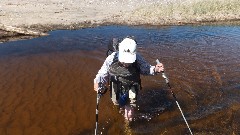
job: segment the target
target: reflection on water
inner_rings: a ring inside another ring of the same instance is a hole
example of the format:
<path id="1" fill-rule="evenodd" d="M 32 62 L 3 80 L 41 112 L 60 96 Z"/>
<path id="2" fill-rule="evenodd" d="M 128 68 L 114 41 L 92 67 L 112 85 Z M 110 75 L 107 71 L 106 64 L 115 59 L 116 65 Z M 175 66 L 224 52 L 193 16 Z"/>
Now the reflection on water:
<path id="1" fill-rule="evenodd" d="M 19 41 L 0 44 L 0 84 L 0 135 L 33 134 L 49 134 L 53 135 L 66 134 L 93 134 L 95 125 L 96 94 L 92 89 L 93 78 L 104 61 L 108 43 L 114 37 L 122 38 L 129 35 L 134 35 L 138 43 L 138 50 L 153 66 L 155 63 L 155 59 L 159 58 L 164 65 L 171 84 L 179 102 L 194 134 L 240 134 L 240 92 L 239 94 L 240 86 L 240 26 L 224 26 L 217 25 L 213 26 L 178 26 L 155 28 L 115 26 L 108 26 L 70 31 L 59 30 L 51 32 L 49 36 L 23 41 Z M 138 106 L 138 112 L 134 123 L 129 127 L 124 126 L 124 119 L 113 106 L 107 93 L 101 100 L 99 107 L 99 133 L 106 134 L 169 134 L 167 135 L 189 134 L 188 130 L 174 101 L 167 87 L 163 78 L 160 76 L 146 76 L 142 77 L 143 89 L 139 94 Z"/>

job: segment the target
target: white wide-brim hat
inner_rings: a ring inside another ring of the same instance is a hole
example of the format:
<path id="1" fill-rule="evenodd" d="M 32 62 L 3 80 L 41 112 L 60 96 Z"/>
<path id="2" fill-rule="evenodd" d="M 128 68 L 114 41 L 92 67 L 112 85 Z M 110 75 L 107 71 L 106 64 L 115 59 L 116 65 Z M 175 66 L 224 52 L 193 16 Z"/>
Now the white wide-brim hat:
<path id="1" fill-rule="evenodd" d="M 129 63 L 134 63 L 136 59 L 136 48 L 137 44 L 136 43 L 133 39 L 127 38 L 126 38 L 120 43 L 119 44 L 119 56 L 118 58 L 120 62 Z"/>

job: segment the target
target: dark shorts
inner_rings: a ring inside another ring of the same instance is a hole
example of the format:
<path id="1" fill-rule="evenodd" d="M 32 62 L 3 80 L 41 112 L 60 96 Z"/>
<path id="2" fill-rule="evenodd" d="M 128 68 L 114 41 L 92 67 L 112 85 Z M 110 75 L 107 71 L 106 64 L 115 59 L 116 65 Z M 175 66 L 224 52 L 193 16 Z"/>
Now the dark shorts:
<path id="1" fill-rule="evenodd" d="M 124 89 L 124 91 L 128 92 L 128 99 L 127 104 L 129 104 L 131 106 L 136 107 L 137 96 L 139 88 L 139 86 L 133 85 L 130 87 L 127 88 L 129 89 Z M 112 87 L 111 90 L 110 96 L 111 96 L 112 101 L 114 105 L 119 105 L 119 99 L 118 101 L 119 97 L 120 91 L 118 87 L 120 87 L 116 84 L 118 83 L 113 82 L 112 81 L 110 86 Z"/>

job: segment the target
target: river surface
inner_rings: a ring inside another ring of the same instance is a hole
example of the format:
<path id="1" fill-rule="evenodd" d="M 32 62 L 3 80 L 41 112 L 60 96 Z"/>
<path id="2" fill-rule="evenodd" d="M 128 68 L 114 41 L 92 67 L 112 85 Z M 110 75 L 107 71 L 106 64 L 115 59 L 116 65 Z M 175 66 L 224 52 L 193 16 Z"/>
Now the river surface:
<path id="1" fill-rule="evenodd" d="M 106 53 L 107 47 L 112 38 L 123 38 L 129 35 L 134 36 L 138 44 L 138 50 L 150 64 L 155 65 L 158 58 L 165 66 L 165 70 L 177 99 L 193 133 L 199 135 L 236 135 L 240 133 L 240 26 L 236 25 L 205 25 L 203 26 L 138 27 L 116 26 L 102 26 L 94 28 L 87 28 L 79 30 L 64 30 L 52 31 L 49 36 L 26 40 L 3 43 L 0 44 L 0 135 L 71 135 L 94 134 L 95 124 L 96 94 L 93 90 L 93 80 L 106 57 Z M 125 124 L 123 117 L 113 105 L 110 100 L 108 92 L 101 98 L 99 106 L 99 134 L 132 134 L 141 135 L 145 134 L 160 135 L 181 135 L 190 134 L 181 114 L 163 78 L 159 75 L 153 76 L 142 76 L 142 85 L 143 89 L 139 92 L 138 103 L 138 109 L 135 120 L 130 126 Z"/>

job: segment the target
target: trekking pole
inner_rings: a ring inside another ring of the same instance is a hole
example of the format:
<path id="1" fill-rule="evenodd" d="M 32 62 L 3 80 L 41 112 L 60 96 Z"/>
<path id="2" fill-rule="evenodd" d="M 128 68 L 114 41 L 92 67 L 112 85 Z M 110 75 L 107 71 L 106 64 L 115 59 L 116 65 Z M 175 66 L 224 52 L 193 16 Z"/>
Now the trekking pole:
<path id="1" fill-rule="evenodd" d="M 185 122 L 188 128 L 190 133 L 192 134 L 190 135 L 194 135 L 193 134 L 186 119 L 180 106 L 174 93 L 172 89 L 171 88 L 170 83 L 169 85 L 169 80 L 165 74 L 163 70 L 162 72 L 162 76 L 165 80 L 167 85 L 171 91 L 172 96 L 173 96 L 178 107 Z M 158 65 L 160 63 L 161 62 L 157 59 L 156 61 Z"/>
<path id="2" fill-rule="evenodd" d="M 102 95 L 100 95 L 102 94 L 98 92 L 97 95 L 97 100 L 96 113 L 96 122 L 95 135 L 97 135 L 98 123 L 98 109 L 99 101 Z"/>
<path id="3" fill-rule="evenodd" d="M 97 135 L 98 125 L 98 109 L 99 101 L 102 95 L 106 93 L 107 92 L 107 88 L 101 83 L 99 83 L 99 85 L 97 86 L 99 86 L 97 94 L 97 98 L 96 113 L 96 124 L 95 131 L 95 135 Z"/>

